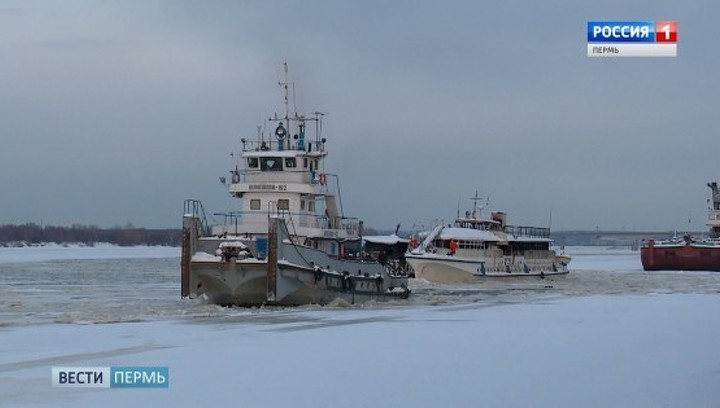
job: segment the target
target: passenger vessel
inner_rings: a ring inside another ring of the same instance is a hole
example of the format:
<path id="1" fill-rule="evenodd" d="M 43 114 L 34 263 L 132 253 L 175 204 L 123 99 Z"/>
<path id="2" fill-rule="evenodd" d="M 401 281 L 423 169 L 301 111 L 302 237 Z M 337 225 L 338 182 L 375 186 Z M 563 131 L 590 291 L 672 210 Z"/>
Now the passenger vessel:
<path id="1" fill-rule="evenodd" d="M 486 277 L 535 276 L 559 275 L 568 273 L 569 255 L 551 250 L 550 228 L 507 225 L 505 212 L 492 212 L 490 218 L 483 218 L 482 213 L 483 208 L 477 204 L 481 200 L 475 193 L 473 211 L 467 211 L 464 217 L 458 216 L 453 225 L 439 225 L 427 235 L 420 245 L 405 256 L 406 260 L 414 271 L 416 277 L 433 282 L 472 282 Z"/>

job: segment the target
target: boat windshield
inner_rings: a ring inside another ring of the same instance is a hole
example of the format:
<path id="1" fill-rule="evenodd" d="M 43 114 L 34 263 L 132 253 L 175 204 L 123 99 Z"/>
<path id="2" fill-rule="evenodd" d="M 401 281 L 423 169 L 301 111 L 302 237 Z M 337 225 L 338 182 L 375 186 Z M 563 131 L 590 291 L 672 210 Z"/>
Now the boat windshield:
<path id="1" fill-rule="evenodd" d="M 261 160 L 261 171 L 282 171 L 282 160 L 277 157 L 262 157 Z"/>

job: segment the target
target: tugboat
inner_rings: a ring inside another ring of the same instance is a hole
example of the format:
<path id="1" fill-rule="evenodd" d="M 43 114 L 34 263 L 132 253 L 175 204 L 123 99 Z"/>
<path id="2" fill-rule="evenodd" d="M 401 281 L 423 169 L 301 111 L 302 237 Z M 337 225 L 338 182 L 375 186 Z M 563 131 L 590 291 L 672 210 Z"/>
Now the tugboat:
<path id="1" fill-rule="evenodd" d="M 447 283 L 472 282 L 485 277 L 536 276 L 560 275 L 569 273 L 567 266 L 571 258 L 564 253 L 560 254 L 550 249 L 550 228 L 507 225 L 505 212 L 492 212 L 489 219 L 482 217 L 482 207 L 478 206 L 479 198 L 476 191 L 472 213 L 467 210 L 464 217 L 458 216 L 453 226 L 438 225 L 417 248 L 405 255 L 406 260 L 415 272 L 415 276 L 433 282 Z"/>
<path id="2" fill-rule="evenodd" d="M 708 238 L 695 239 L 689 233 L 680 238 L 675 238 L 668 240 L 657 241 L 651 239 L 641 245 L 641 259 L 644 270 L 648 271 L 663 270 L 689 270 L 720 271 L 720 189 L 717 182 L 706 183 L 711 190 L 710 206 L 708 210 L 708 220 L 707 225 L 710 229 Z"/>
<path id="3" fill-rule="evenodd" d="M 241 139 L 242 151 L 233 155 L 237 160 L 229 184 L 222 176 L 220 181 L 229 186 L 229 195 L 240 200 L 240 210 L 216 215 L 223 218 L 224 222 L 210 226 L 200 200 L 186 200 L 184 206 L 181 266 L 181 297 L 203 297 L 214 304 L 243 306 L 325 304 L 340 298 L 350 303 L 393 297 L 407 298 L 410 294 L 407 275 L 394 269 L 391 263 L 368 259 L 362 251 L 362 221 L 344 215 L 338 175 L 325 172 L 323 162 L 328 154 L 326 147 L 327 140 L 322 134 L 322 113 L 317 112 L 310 116 L 289 113 L 288 99 L 287 63 L 284 64 L 285 82 L 280 83 L 284 91 L 285 115 L 279 118 L 277 114 L 268 121 L 274 129 L 272 137 L 266 137 L 259 126 L 257 140 Z M 308 133 L 308 125 L 314 128 L 314 139 Z"/>

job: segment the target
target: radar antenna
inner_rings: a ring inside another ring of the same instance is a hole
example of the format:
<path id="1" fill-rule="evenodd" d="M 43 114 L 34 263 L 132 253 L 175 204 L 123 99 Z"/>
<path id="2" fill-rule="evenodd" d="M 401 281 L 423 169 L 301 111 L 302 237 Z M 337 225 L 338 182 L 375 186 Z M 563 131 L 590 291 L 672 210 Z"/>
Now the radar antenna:
<path id="1" fill-rule="evenodd" d="M 475 219 L 481 213 L 483 208 L 482 206 L 478 206 L 478 201 L 482 201 L 482 199 L 479 195 L 477 190 L 476 189 L 475 196 L 470 199 L 473 201 L 473 205 L 472 218 Z"/>

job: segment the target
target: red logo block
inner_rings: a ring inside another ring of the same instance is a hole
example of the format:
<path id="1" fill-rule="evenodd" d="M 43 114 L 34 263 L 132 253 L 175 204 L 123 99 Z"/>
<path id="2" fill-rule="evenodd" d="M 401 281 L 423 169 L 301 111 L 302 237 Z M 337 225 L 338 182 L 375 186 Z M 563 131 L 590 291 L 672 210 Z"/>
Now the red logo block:
<path id="1" fill-rule="evenodd" d="M 656 38 L 656 42 L 661 43 L 673 43 L 677 42 L 677 20 L 666 20 L 664 21 L 656 21 L 655 24 Z"/>

